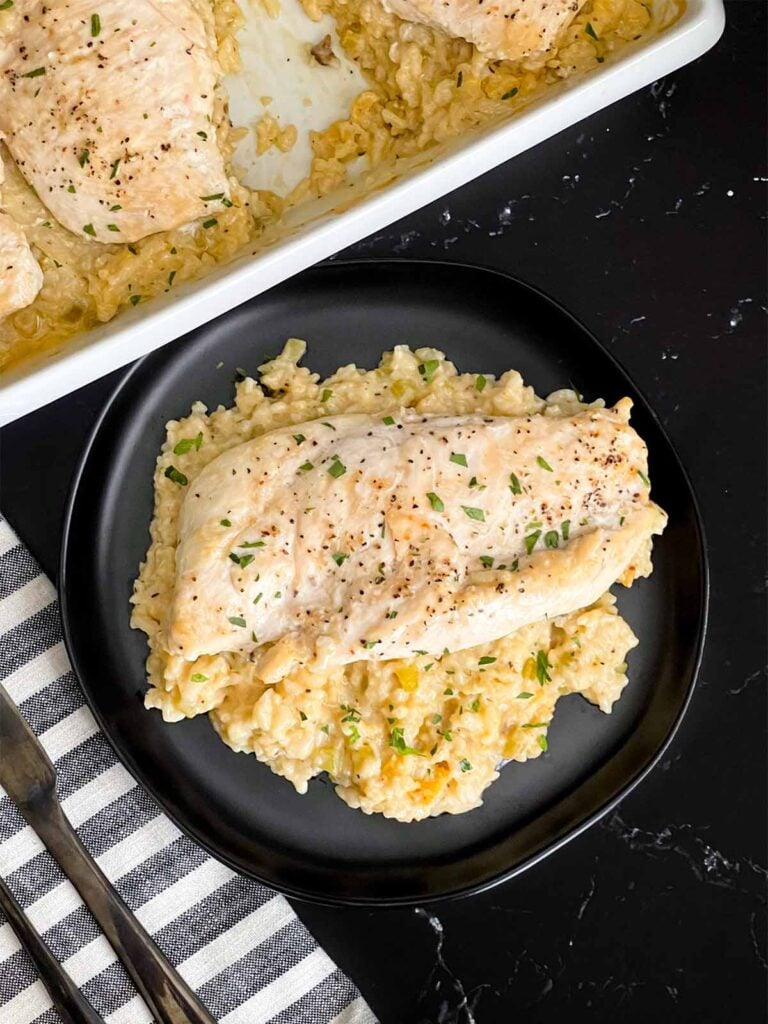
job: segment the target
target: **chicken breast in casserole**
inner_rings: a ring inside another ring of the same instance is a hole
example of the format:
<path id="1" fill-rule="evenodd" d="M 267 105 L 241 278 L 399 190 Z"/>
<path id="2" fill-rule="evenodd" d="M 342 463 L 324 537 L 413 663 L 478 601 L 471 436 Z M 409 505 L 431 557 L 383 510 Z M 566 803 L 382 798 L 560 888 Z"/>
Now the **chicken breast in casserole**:
<path id="1" fill-rule="evenodd" d="M 540 400 L 513 370 L 500 377 L 460 373 L 436 350 L 396 347 L 371 371 L 345 366 L 325 380 L 298 365 L 305 344 L 294 340 L 253 379 L 238 383 L 235 406 L 211 411 L 198 402 L 186 418 L 172 423 L 156 469 L 152 543 L 135 584 L 132 622 L 149 640 L 147 707 L 160 709 L 168 722 L 207 713 L 222 740 L 235 750 L 252 753 L 304 793 L 312 776 L 326 771 L 349 806 L 407 821 L 475 808 L 505 760 L 527 760 L 548 750 L 547 729 L 559 697 L 576 691 L 608 713 L 627 682 L 627 652 L 638 643 L 606 588 L 651 573 L 651 536 L 664 527 L 665 516 L 650 499 L 645 446 L 628 424 L 630 402 L 585 404 L 569 389 Z"/>
<path id="2" fill-rule="evenodd" d="M 495 58 L 513 60 L 541 53 L 553 45 L 559 33 L 576 15 L 587 0 L 383 0 L 384 7 L 404 20 L 424 24 L 473 43 L 482 54 Z"/>
<path id="3" fill-rule="evenodd" d="M 171 229 L 205 215 L 229 196 L 229 186 L 213 128 L 214 92 L 219 76 L 210 6 L 186 0 L 104 0 L 98 4 L 78 0 L 15 0 L 16 28 L 0 39 L 0 132 L 20 170 L 56 219 L 68 229 L 104 243 L 133 242 L 155 232 Z"/>

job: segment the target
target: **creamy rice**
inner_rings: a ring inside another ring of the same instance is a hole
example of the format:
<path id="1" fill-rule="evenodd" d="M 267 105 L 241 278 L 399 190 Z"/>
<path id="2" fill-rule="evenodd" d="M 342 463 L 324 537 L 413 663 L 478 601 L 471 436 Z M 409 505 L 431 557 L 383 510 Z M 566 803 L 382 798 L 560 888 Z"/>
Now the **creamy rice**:
<path id="1" fill-rule="evenodd" d="M 555 620 L 534 623 L 498 641 L 438 658 L 354 663 L 321 674 L 298 669 L 274 686 L 264 685 L 246 655 L 227 653 L 185 661 L 165 650 L 164 619 L 173 593 L 179 512 L 187 489 L 164 475 L 172 464 L 192 483 L 205 466 L 223 452 L 272 429 L 340 413 L 389 411 L 397 403 L 424 413 L 566 416 L 585 407 L 573 391 L 563 390 L 541 400 L 514 370 L 498 378 L 461 373 L 436 350 L 399 347 L 384 355 L 378 368 L 366 371 L 347 365 L 325 380 L 299 364 L 305 343 L 292 339 L 279 357 L 261 366 L 260 382 L 248 377 L 236 385 L 234 406 L 210 411 L 198 401 L 187 418 L 170 422 L 155 472 L 155 511 L 150 531 L 152 542 L 134 588 L 132 625 L 146 633 L 149 641 L 147 708 L 158 708 L 169 722 L 207 713 L 222 740 L 235 750 L 252 753 L 304 793 L 311 777 L 327 771 L 340 797 L 351 806 L 410 822 L 444 812 L 459 813 L 478 806 L 503 761 L 539 757 L 547 748 L 547 729 L 559 697 L 577 691 L 608 714 L 626 684 L 626 654 L 638 642 L 608 593 L 591 607 Z M 650 546 L 623 583 L 650 572 Z M 435 359 L 440 365 L 428 383 L 419 372 L 419 363 Z M 200 446 L 179 443 L 201 435 Z"/>

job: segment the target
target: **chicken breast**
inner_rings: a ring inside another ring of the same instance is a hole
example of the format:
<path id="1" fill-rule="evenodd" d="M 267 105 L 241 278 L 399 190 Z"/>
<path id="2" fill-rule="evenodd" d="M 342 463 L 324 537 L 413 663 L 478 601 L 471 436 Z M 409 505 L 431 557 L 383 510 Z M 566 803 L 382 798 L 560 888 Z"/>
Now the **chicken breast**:
<path id="1" fill-rule="evenodd" d="M 190 0 L 103 0 L 98 4 L 75 0 L 14 0 L 18 27 L 0 40 L 0 132 L 23 175 L 57 219 L 68 229 L 106 243 L 134 241 L 154 232 L 174 228 L 214 210 L 228 194 L 228 184 L 212 121 L 218 70 L 213 43 L 206 22 Z"/>
<path id="2" fill-rule="evenodd" d="M 385 9 L 405 20 L 425 24 L 451 36 L 463 38 L 475 44 L 482 53 L 495 58 L 512 60 L 542 52 L 552 46 L 560 30 L 571 21 L 586 0 L 382 0 Z"/>
<path id="3" fill-rule="evenodd" d="M 42 287 L 43 281 L 43 273 L 30 247 L 23 229 L 7 214 L 0 212 L 0 320 L 32 303 Z"/>
<path id="4" fill-rule="evenodd" d="M 2 197 L 0 193 L 0 320 L 30 304 L 41 289 L 43 281 L 43 273 L 30 247 L 23 228 L 2 210 Z M 2 158 L 0 158 L 0 186 L 4 184 L 5 174 Z"/>
<path id="5" fill-rule="evenodd" d="M 391 416 L 343 415 L 272 432 L 227 451 L 211 462 L 191 485 L 181 511 L 175 590 L 166 630 L 169 651 L 188 659 L 228 651 L 252 652 L 263 679 L 275 682 L 299 663 L 318 669 L 337 663 L 457 651 L 499 638 L 526 624 L 589 606 L 621 575 L 628 579 L 646 560 L 649 537 L 663 529 L 666 515 L 648 499 L 646 447 L 628 423 L 630 401 L 624 400 L 611 410 L 588 410 L 571 417 L 424 416 L 407 409 Z"/>

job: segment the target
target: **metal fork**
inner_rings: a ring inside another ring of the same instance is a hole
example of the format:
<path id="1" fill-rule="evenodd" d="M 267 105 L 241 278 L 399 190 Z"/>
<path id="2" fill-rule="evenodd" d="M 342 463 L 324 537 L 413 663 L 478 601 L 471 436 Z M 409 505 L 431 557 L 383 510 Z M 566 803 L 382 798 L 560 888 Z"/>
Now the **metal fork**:
<path id="1" fill-rule="evenodd" d="M 29 954 L 64 1024 L 104 1024 L 104 1020 L 85 998 L 32 925 L 13 895 L 2 877 L 0 877 L 0 905 L 21 942 Z"/>
<path id="2" fill-rule="evenodd" d="M 44 749 L 5 690 L 0 685 L 0 783 L 78 891 L 122 962 L 136 987 L 159 1024 L 215 1024 L 214 1020 L 181 978 L 111 885 L 83 845 L 64 813 L 56 792 L 56 772 Z"/>

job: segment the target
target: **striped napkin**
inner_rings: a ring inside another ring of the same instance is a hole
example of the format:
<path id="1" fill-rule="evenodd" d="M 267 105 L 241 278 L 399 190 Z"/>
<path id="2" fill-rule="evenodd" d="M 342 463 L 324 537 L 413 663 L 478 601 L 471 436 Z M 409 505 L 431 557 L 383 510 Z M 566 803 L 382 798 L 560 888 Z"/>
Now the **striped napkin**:
<path id="1" fill-rule="evenodd" d="M 64 650 L 55 591 L 6 522 L 0 517 L 0 679 L 41 740 L 58 771 L 60 796 L 66 813 L 84 843 L 129 906 L 218 1021 L 228 1024 L 374 1024 L 375 1018 L 352 983 L 336 967 L 298 919 L 285 899 L 259 884 L 239 876 L 209 856 L 176 829 L 118 761 L 84 702 Z M 108 1024 L 149 1024 L 152 1018 L 76 892 L 0 788 L 0 870 L 39 933 Z M 0 1024 L 60 1024 L 60 1020 L 28 957 L 0 911 Z"/>

